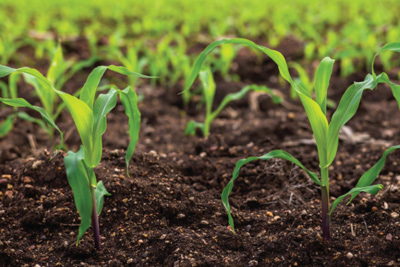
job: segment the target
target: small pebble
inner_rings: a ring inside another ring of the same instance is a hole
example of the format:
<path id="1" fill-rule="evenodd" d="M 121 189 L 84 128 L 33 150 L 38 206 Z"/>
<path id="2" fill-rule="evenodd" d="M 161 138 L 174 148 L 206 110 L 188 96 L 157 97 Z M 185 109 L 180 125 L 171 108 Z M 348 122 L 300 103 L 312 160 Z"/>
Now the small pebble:
<path id="1" fill-rule="evenodd" d="M 209 225 L 209 222 L 205 220 L 203 220 L 199 223 L 201 224 L 204 225 Z"/>
<path id="2" fill-rule="evenodd" d="M 391 241 L 392 241 L 392 235 L 390 233 L 386 235 L 386 240 Z"/>
<path id="3" fill-rule="evenodd" d="M 5 194 L 7 197 L 12 198 L 13 196 L 13 192 L 11 191 L 6 191 Z"/>
<path id="4" fill-rule="evenodd" d="M 180 213 L 177 215 L 177 219 L 182 219 L 186 217 L 186 215 L 182 213 Z"/>
<path id="5" fill-rule="evenodd" d="M 392 218 L 396 218 L 399 217 L 399 214 L 395 212 L 392 212 L 391 215 Z"/>
<path id="6" fill-rule="evenodd" d="M 42 160 L 39 160 L 35 161 L 32 165 L 32 169 L 35 169 L 39 167 L 43 162 Z"/>
<path id="7" fill-rule="evenodd" d="M 245 231 L 248 232 L 251 230 L 251 225 L 247 225 L 245 228 Z"/>
<path id="8" fill-rule="evenodd" d="M 131 258 L 130 257 L 127 261 L 127 264 L 129 264 L 133 263 L 134 260 Z"/>
<path id="9" fill-rule="evenodd" d="M 252 261 L 249 261 L 248 266 L 257 266 L 258 265 L 258 261 L 254 260 L 250 260 Z"/>
<path id="10" fill-rule="evenodd" d="M 34 182 L 32 178 L 28 176 L 24 176 L 26 177 L 23 177 L 23 183 L 28 184 L 30 184 Z"/>
<path id="11" fill-rule="evenodd" d="M 350 252 L 349 251 L 346 255 L 346 256 L 348 259 L 352 259 L 353 258 L 353 254 Z"/>

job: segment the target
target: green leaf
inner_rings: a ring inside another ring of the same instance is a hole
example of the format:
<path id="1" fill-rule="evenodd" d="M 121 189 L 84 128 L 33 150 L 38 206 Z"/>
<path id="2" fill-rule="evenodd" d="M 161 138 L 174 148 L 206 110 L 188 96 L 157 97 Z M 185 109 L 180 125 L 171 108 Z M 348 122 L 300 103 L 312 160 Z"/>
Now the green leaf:
<path id="1" fill-rule="evenodd" d="M 11 99 L 0 98 L 0 101 L 5 104 L 10 106 L 17 107 L 24 107 L 32 109 L 40 113 L 45 122 L 56 129 L 59 132 L 60 136 L 60 143 L 62 146 L 63 142 L 63 134 L 61 131 L 54 122 L 52 118 L 50 116 L 43 108 L 31 105 L 26 100 L 21 98 Z"/>
<path id="2" fill-rule="evenodd" d="M 329 215 L 331 215 L 337 206 L 343 199 L 349 195 L 353 194 L 357 195 L 362 192 L 364 192 L 375 195 L 383 188 L 383 185 L 382 184 L 378 184 L 376 185 L 369 186 L 363 187 L 355 187 L 345 194 L 337 198 L 333 203 L 329 212 Z M 350 203 L 352 199 L 348 202 L 348 204 Z"/>
<path id="3" fill-rule="evenodd" d="M 319 156 L 320 166 L 321 168 L 327 164 L 327 147 L 328 139 L 327 141 L 328 129 L 328 123 L 326 118 L 320 107 L 317 102 L 316 102 L 311 98 L 302 94 L 298 94 L 302 102 L 308 118 L 313 132 L 317 147 Z"/>
<path id="4" fill-rule="evenodd" d="M 376 75 L 374 71 L 374 65 L 376 57 L 381 53 L 385 51 L 389 51 L 400 52 L 400 42 L 394 42 L 385 45 L 378 50 L 373 59 L 372 64 L 372 75 L 375 81 L 376 77 Z"/>
<path id="5" fill-rule="evenodd" d="M 278 65 L 279 71 L 281 75 L 284 79 L 292 84 L 293 82 L 289 72 L 288 67 L 286 61 L 281 53 L 277 51 L 258 45 L 251 41 L 246 39 L 238 38 L 231 39 L 222 39 L 214 42 L 207 46 L 203 52 L 199 55 L 193 67 L 192 72 L 185 86 L 184 91 L 189 90 L 194 81 L 199 73 L 204 62 L 207 56 L 212 50 L 221 45 L 226 44 L 238 44 L 246 46 L 258 50 L 262 52 L 268 56 Z"/>
<path id="6" fill-rule="evenodd" d="M 400 148 L 400 145 L 396 145 L 398 146 L 393 146 L 388 148 L 383 154 L 382 156 L 375 165 L 362 175 L 358 182 L 357 181 L 356 187 L 364 187 L 369 186 L 373 183 L 380 173 L 386 161 L 387 156 L 393 152 L 394 151 Z M 357 195 L 358 194 L 353 194 L 350 201 L 352 201 Z"/>
<path id="7" fill-rule="evenodd" d="M 382 73 L 379 77 L 378 82 L 387 83 L 390 87 L 395 98 L 398 104 L 400 110 L 400 86 L 390 81 L 390 80 L 387 74 L 386 73 Z"/>
<path id="8" fill-rule="evenodd" d="M 145 78 L 155 78 L 155 77 L 143 75 L 129 70 L 123 67 L 119 66 L 109 65 L 111 66 L 101 66 L 97 67 L 92 71 L 82 89 L 80 99 L 83 101 L 92 109 L 95 97 L 95 95 L 101 79 L 107 69 L 124 75 L 128 75 Z"/>
<path id="9" fill-rule="evenodd" d="M 92 203 L 89 178 L 83 161 L 84 157 L 84 152 L 82 146 L 79 151 L 75 153 L 71 151 L 68 152 L 64 159 L 65 166 L 69 184 L 73 190 L 74 200 L 78 211 L 81 218 L 81 222 L 77 239 L 76 244 L 77 245 L 86 231 L 90 227 L 91 223 Z"/>
<path id="10" fill-rule="evenodd" d="M 94 69 L 89 75 L 81 91 L 80 97 L 80 101 L 81 100 L 87 104 L 90 109 L 92 110 L 95 97 L 95 95 L 101 79 L 108 67 L 104 66 L 99 66 Z"/>
<path id="11" fill-rule="evenodd" d="M 222 201 L 225 208 L 228 214 L 229 223 L 234 231 L 234 222 L 231 213 L 229 202 L 229 196 L 232 190 L 234 182 L 237 178 L 239 174 L 240 169 L 246 164 L 253 161 L 258 160 L 268 160 L 274 158 L 278 158 L 287 160 L 297 165 L 305 171 L 314 182 L 318 185 L 322 186 L 321 182 L 318 177 L 316 173 L 310 171 L 295 158 L 290 154 L 284 151 L 280 150 L 274 150 L 262 156 L 258 157 L 250 157 L 246 159 L 242 159 L 237 162 L 230 181 L 224 189 L 221 196 Z"/>
<path id="12" fill-rule="evenodd" d="M 38 124 L 40 127 L 46 131 L 48 130 L 46 126 L 46 125 L 43 120 L 35 118 L 31 116 L 25 112 L 18 112 L 16 116 L 24 120 L 34 123 Z"/>
<path id="13" fill-rule="evenodd" d="M 371 75 L 367 75 L 363 82 L 357 82 L 352 85 L 346 90 L 341 99 L 335 112 L 332 117 L 328 132 L 328 158 L 327 163 L 325 167 L 329 166 L 333 161 L 336 155 L 338 145 L 339 133 L 341 129 L 355 114 L 358 108 L 361 98 L 363 92 L 367 89 L 374 89 L 377 84 L 374 80 Z"/>
<path id="14" fill-rule="evenodd" d="M 14 117 L 13 115 L 9 115 L 0 125 L 0 138 L 5 136 L 11 131 L 13 126 Z"/>
<path id="15" fill-rule="evenodd" d="M 82 142 L 85 155 L 85 161 L 88 166 L 92 168 L 96 167 L 95 162 L 94 155 L 93 151 L 94 151 L 92 135 L 93 134 L 94 118 L 92 111 L 86 103 L 79 99 L 73 96 L 63 92 L 57 91 L 59 95 L 62 99 L 66 105 L 74 121 L 80 137 Z"/>
<path id="16" fill-rule="evenodd" d="M 50 65 L 49 69 L 47 73 L 47 78 L 52 85 L 52 86 L 56 86 L 56 81 L 61 77 L 66 68 L 62 51 L 61 45 L 59 43 L 56 49 Z"/>
<path id="17" fill-rule="evenodd" d="M 15 70 L 16 69 L 12 68 L 2 65 L 0 65 L 0 78 L 4 77 L 14 72 Z"/>
<path id="18" fill-rule="evenodd" d="M 107 121 L 106 117 L 109 112 L 116 106 L 117 100 L 117 90 L 112 89 L 106 94 L 100 94 L 96 100 L 94 106 L 93 110 L 94 122 L 92 138 L 93 138 L 93 162 L 92 162 L 94 166 L 97 166 L 101 160 L 102 152 L 102 137 L 106 130 L 107 125 Z"/>
<path id="19" fill-rule="evenodd" d="M 206 103 L 206 116 L 210 115 L 212 110 L 212 106 L 214 99 L 215 91 L 216 87 L 211 70 L 207 69 L 208 70 L 201 71 L 199 75 L 202 85 Z"/>
<path id="20" fill-rule="evenodd" d="M 331 78 L 334 61 L 330 58 L 329 57 L 325 57 L 321 62 L 317 69 L 315 76 L 314 84 L 316 96 L 316 101 L 319 105 L 324 114 L 325 115 L 326 115 L 326 111 L 327 91 L 329 86 L 330 78 Z"/>
<path id="21" fill-rule="evenodd" d="M 0 81 L 0 87 L 1 97 L 6 98 L 10 98 L 9 93 L 8 87 L 6 83 L 2 81 Z"/>
<path id="22" fill-rule="evenodd" d="M 97 212 L 98 216 L 100 215 L 103 207 L 104 200 L 104 196 L 111 196 L 111 195 L 105 188 L 102 181 L 99 181 L 97 184 L 95 191 L 95 195 L 97 206 Z"/>
<path id="23" fill-rule="evenodd" d="M 211 115 L 211 120 L 214 120 L 217 115 L 231 102 L 237 100 L 242 99 L 249 91 L 262 92 L 269 94 L 270 94 L 274 103 L 280 103 L 282 102 L 282 98 L 277 95 L 269 88 L 265 86 L 251 85 L 243 87 L 239 92 L 238 92 L 227 94 L 223 99 L 218 107 Z"/>
<path id="24" fill-rule="evenodd" d="M 187 135 L 194 136 L 196 133 L 196 129 L 199 128 L 203 133 L 204 135 L 204 123 L 197 122 L 192 120 L 190 120 L 187 125 L 185 129 L 184 134 Z"/>
<path id="25" fill-rule="evenodd" d="M 140 111 L 138 107 L 138 98 L 136 93 L 130 86 L 123 90 L 124 91 L 119 90 L 120 98 L 125 110 L 125 112 L 129 119 L 128 123 L 129 129 L 130 142 L 126 152 L 125 160 L 126 162 L 127 174 L 129 177 L 129 163 L 134 153 L 137 142 L 138 142 L 140 129 L 141 119 L 141 115 Z"/>

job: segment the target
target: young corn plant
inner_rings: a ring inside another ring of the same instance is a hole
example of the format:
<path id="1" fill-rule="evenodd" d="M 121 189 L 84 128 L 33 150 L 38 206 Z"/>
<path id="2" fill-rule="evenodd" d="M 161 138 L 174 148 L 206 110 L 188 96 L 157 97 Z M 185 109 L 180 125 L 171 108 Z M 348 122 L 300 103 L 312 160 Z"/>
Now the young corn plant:
<path id="1" fill-rule="evenodd" d="M 37 71 L 29 68 L 24 68 L 16 69 L 0 66 L 0 77 L 16 72 L 23 73 L 29 75 L 39 83 L 47 90 L 51 90 L 55 93 L 62 99 L 70 113 L 74 121 L 81 140 L 82 144 L 78 152 L 69 151 L 64 159 L 68 180 L 74 194 L 75 204 L 81 218 L 81 223 L 76 243 L 77 245 L 86 231 L 92 225 L 94 233 L 95 248 L 100 250 L 100 234 L 98 217 L 102 209 L 104 200 L 104 196 L 109 195 L 102 182 L 97 182 L 96 176 L 94 170 L 101 160 L 102 154 L 102 136 L 106 130 L 106 116 L 116 105 L 118 95 L 125 109 L 125 112 L 129 119 L 129 131 L 130 141 L 125 158 L 128 176 L 129 162 L 134 152 L 139 135 L 140 121 L 140 112 L 137 106 L 138 99 L 136 93 L 131 87 L 121 90 L 114 88 L 110 89 L 107 94 L 101 94 L 96 98 L 96 94 L 99 84 L 101 78 L 107 69 L 125 75 L 133 75 L 139 77 L 149 77 L 130 71 L 124 67 L 112 66 L 102 66 L 95 68 L 89 76 L 82 90 L 79 98 L 73 95 L 55 89 L 50 81 Z M 52 126 L 58 129 L 54 122 L 44 109 L 32 106 L 23 99 L 19 98 L 15 99 L 5 99 L 1 98 L 0 101 L 8 105 L 16 107 L 26 107 L 34 109 L 42 114 L 42 117 L 48 121 Z"/>
<path id="2" fill-rule="evenodd" d="M 220 104 L 216 110 L 212 110 L 216 87 L 213 77 L 213 75 L 210 69 L 203 70 L 205 71 L 200 71 L 199 75 L 202 85 L 202 90 L 203 96 L 205 100 L 205 109 L 206 113 L 204 122 L 202 123 L 191 120 L 188 124 L 185 130 L 185 135 L 195 135 L 196 129 L 200 129 L 202 132 L 204 137 L 208 137 L 210 133 L 210 129 L 211 125 L 214 120 L 225 107 L 231 102 L 243 98 L 248 92 L 252 91 L 259 92 L 263 92 L 271 95 L 272 99 L 274 103 L 281 103 L 283 100 L 270 89 L 265 86 L 252 85 L 246 86 L 239 91 L 235 93 L 231 93 L 225 96 Z"/>
<path id="3" fill-rule="evenodd" d="M 257 160 L 268 160 L 274 158 L 278 158 L 287 160 L 297 165 L 307 173 L 311 180 L 315 182 L 321 189 L 321 205 L 323 238 L 326 240 L 331 240 L 331 215 L 336 206 L 348 195 L 352 196 L 351 200 L 361 192 L 375 194 L 384 187 L 380 184 L 372 185 L 383 166 L 386 156 L 399 147 L 392 147 L 387 150 L 379 161 L 360 178 L 356 186 L 346 194 L 336 199 L 334 203 L 330 207 L 329 186 L 329 167 L 332 163 L 336 155 L 339 141 L 339 134 L 340 130 L 354 115 L 359 105 L 363 91 L 367 89 L 374 89 L 378 83 L 384 82 L 382 75 L 376 76 L 375 74 L 366 76 L 364 81 L 355 83 L 348 88 L 342 97 L 334 114 L 329 123 L 326 114 L 327 92 L 334 62 L 335 61 L 327 57 L 323 59 L 317 69 L 314 83 L 315 99 L 301 86 L 294 82 L 289 72 L 286 60 L 280 52 L 258 45 L 246 39 L 236 38 L 232 39 L 225 39 L 214 42 L 207 47 L 199 56 L 193 67 L 190 85 L 199 73 L 201 66 L 206 58 L 207 54 L 216 47 L 225 44 L 240 44 L 254 49 L 259 50 L 268 56 L 277 64 L 280 74 L 296 91 L 302 103 L 308 117 L 314 136 L 318 152 L 320 173 L 320 178 L 316 172 L 310 171 L 299 161 L 290 154 L 282 150 L 274 150 L 260 157 L 251 157 L 244 159 L 238 161 L 233 172 L 232 178 L 224 189 L 221 196 L 223 204 L 228 214 L 229 223 L 234 232 L 234 223 L 228 199 L 233 187 L 234 181 L 238 178 L 241 167 L 250 162 Z"/>

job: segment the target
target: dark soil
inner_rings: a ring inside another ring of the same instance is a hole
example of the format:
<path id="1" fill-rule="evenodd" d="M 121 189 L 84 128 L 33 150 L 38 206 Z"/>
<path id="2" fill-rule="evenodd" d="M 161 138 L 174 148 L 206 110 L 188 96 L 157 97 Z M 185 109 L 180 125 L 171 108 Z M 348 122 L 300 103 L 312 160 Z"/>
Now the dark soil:
<path id="1" fill-rule="evenodd" d="M 120 104 L 108 118 L 108 128 L 104 138 L 104 154 L 96 173 L 112 196 L 106 198 L 100 219 L 102 251 L 95 251 L 91 228 L 85 235 L 79 246 L 75 245 L 80 220 L 74 205 L 72 192 L 68 184 L 63 163 L 63 153 L 48 152 L 54 143 L 35 125 L 18 120 L 11 133 L 0 141 L 0 266 L 137 266 L 400 266 L 400 178 L 399 151 L 390 155 L 378 181 L 386 187 L 376 196 L 361 194 L 348 207 L 341 203 L 332 216 L 332 240 L 328 243 L 321 238 L 320 190 L 297 166 L 281 160 L 257 161 L 244 167 L 230 197 L 235 222 L 236 234 L 231 231 L 220 197 L 223 187 L 228 183 L 237 160 L 245 157 L 264 154 L 273 149 L 284 149 L 296 157 L 308 168 L 314 171 L 318 170 L 317 150 L 313 143 L 310 126 L 300 103 L 289 99 L 289 87 L 279 85 L 276 69 L 267 58 L 258 66 L 245 51 L 236 62 L 243 83 L 231 83 L 218 79 L 216 100 L 217 104 L 226 93 L 236 91 L 245 84 L 255 82 L 279 89 L 288 101 L 281 105 L 272 104 L 268 96 L 251 95 L 228 106 L 213 123 L 210 138 L 184 136 L 183 132 L 188 119 L 203 120 L 203 114 L 191 106 L 190 116 L 185 115 L 178 93 L 179 87 L 169 89 L 140 86 L 137 91 L 145 96 L 140 106 L 142 117 L 141 135 L 127 175 L 125 170 L 124 151 L 128 144 L 127 119 Z M 379 159 L 386 147 L 400 143 L 399 110 L 388 88 L 381 86 L 378 90 L 365 92 L 359 111 L 348 125 L 353 133 L 341 138 L 337 157 L 330 170 L 332 200 L 353 188 L 359 177 Z M 65 111 L 57 123 L 65 133 L 67 148 L 77 150 L 80 141 L 71 120 Z M 337 69 L 330 88 L 330 98 L 338 102 L 343 91 L 354 81 L 363 79 L 364 73 L 342 80 Z M 66 85 L 68 90 L 80 87 L 88 73 L 84 73 Z M 2 108 L 1 119 L 7 114 L 7 108 Z"/>

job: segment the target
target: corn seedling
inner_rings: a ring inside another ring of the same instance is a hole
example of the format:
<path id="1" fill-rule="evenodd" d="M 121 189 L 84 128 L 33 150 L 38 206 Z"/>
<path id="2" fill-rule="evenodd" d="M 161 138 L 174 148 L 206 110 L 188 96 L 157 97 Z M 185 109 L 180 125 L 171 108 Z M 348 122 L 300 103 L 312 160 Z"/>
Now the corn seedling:
<path id="1" fill-rule="evenodd" d="M 315 99 L 303 88 L 294 82 L 290 75 L 286 61 L 282 54 L 277 51 L 258 45 L 248 40 L 236 38 L 234 39 L 226 39 L 217 41 L 209 45 L 199 56 L 193 68 L 191 79 L 192 83 L 200 70 L 201 66 L 209 52 L 216 47 L 228 43 L 241 44 L 261 51 L 272 59 L 277 64 L 280 74 L 296 91 L 302 103 L 308 117 L 313 132 L 317 147 L 319 160 L 320 174 L 320 179 L 316 173 L 310 171 L 294 157 L 288 153 L 282 150 L 274 150 L 260 157 L 251 157 L 238 161 L 233 172 L 232 178 L 228 184 L 224 189 L 221 197 L 228 214 L 229 223 L 234 231 L 234 222 L 231 213 L 228 197 L 232 190 L 234 182 L 238 178 L 241 167 L 250 162 L 257 160 L 268 160 L 274 158 L 278 158 L 287 160 L 297 165 L 301 168 L 306 171 L 311 180 L 321 187 L 321 195 L 322 227 L 324 239 L 330 240 L 331 236 L 330 230 L 331 226 L 330 220 L 332 212 L 342 199 L 351 193 L 352 199 L 361 192 L 375 194 L 384 187 L 381 184 L 373 185 L 372 184 L 382 168 L 387 155 L 398 147 L 389 148 L 378 162 L 360 178 L 356 187 L 346 194 L 338 198 L 330 208 L 329 199 L 329 167 L 332 163 L 337 153 L 340 129 L 353 117 L 359 105 L 363 91 L 367 89 L 374 89 L 378 83 L 385 82 L 383 75 L 367 75 L 364 81 L 355 83 L 348 88 L 342 97 L 337 109 L 333 115 L 329 124 L 326 114 L 327 91 L 334 62 L 335 61 L 327 57 L 322 60 L 317 70 L 314 83 Z"/>
<path id="2" fill-rule="evenodd" d="M 95 96 L 101 78 L 107 69 L 125 75 L 134 75 L 140 77 L 150 78 L 149 77 L 130 71 L 125 68 L 111 65 L 110 67 L 102 66 L 95 68 L 89 76 L 82 90 L 79 98 L 64 92 L 55 89 L 51 82 L 36 70 L 28 68 L 15 69 L 3 66 L 0 66 L 0 78 L 13 73 L 23 73 L 30 76 L 44 88 L 49 91 L 51 90 L 62 99 L 69 111 L 75 123 L 76 127 L 81 139 L 82 145 L 78 152 L 69 151 L 65 159 L 66 170 L 69 183 L 74 193 L 75 204 L 80 215 L 81 219 L 77 241 L 77 245 L 80 240 L 91 224 L 93 225 L 95 245 L 98 250 L 100 249 L 100 239 L 98 217 L 102 208 L 105 195 L 109 195 L 102 182 L 97 182 L 94 169 L 100 162 L 102 154 L 102 136 L 106 130 L 106 115 L 116 106 L 118 94 L 129 119 L 129 135 L 131 140 L 127 150 L 125 159 L 128 173 L 129 162 L 134 152 L 136 144 L 138 140 L 140 124 L 140 114 L 137 104 L 137 96 L 134 90 L 130 86 L 123 90 L 115 89 L 110 89 L 107 94 L 100 94 L 95 100 Z M 43 108 L 33 106 L 23 99 L 19 98 L 15 99 L 8 99 L 0 98 L 0 102 L 16 107 L 27 107 L 35 110 L 41 113 L 42 117 L 52 126 L 59 130 L 52 119 Z"/>
<path id="3" fill-rule="evenodd" d="M 225 96 L 220 104 L 217 109 L 213 111 L 212 109 L 216 87 L 211 70 L 207 69 L 200 72 L 199 75 L 202 85 L 202 90 L 203 96 L 205 100 L 205 106 L 206 111 L 204 124 L 190 120 L 185 130 L 185 135 L 195 135 L 196 129 L 199 128 L 202 132 L 204 137 L 208 137 L 210 133 L 210 129 L 211 125 L 214 120 L 219 114 L 230 102 L 241 99 L 250 91 L 263 92 L 271 95 L 272 99 L 274 103 L 281 103 L 282 99 L 278 96 L 270 89 L 265 86 L 252 85 L 246 86 L 239 91 L 235 93 L 231 93 Z"/>

